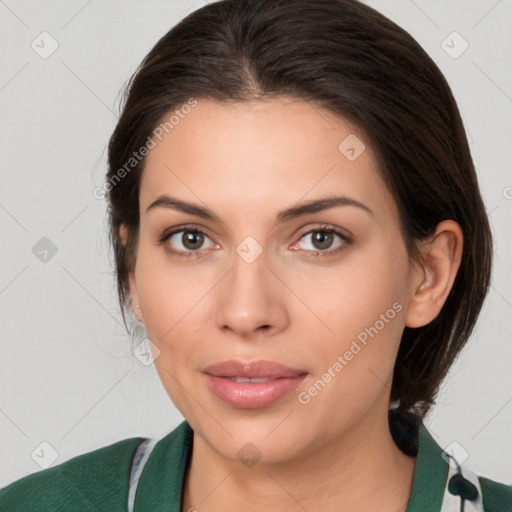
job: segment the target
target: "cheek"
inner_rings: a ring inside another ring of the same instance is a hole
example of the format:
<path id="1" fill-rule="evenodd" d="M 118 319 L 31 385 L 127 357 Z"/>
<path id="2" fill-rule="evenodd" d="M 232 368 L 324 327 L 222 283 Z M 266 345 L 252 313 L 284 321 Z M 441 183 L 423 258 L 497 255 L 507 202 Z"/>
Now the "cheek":
<path id="1" fill-rule="evenodd" d="M 200 340 L 205 338 L 199 334 L 201 323 L 196 316 L 201 310 L 201 298 L 205 293 L 203 280 L 199 278 L 198 273 L 188 270 L 186 266 L 172 264 L 163 253 L 162 249 L 148 248 L 140 249 L 137 261 L 136 275 L 138 296 L 144 315 L 144 324 L 148 338 L 158 347 L 158 355 L 155 359 L 155 365 L 161 381 L 174 404 L 183 415 L 193 417 L 194 409 L 191 405 L 186 390 L 195 389 L 187 370 L 191 365 L 191 359 L 201 351 Z"/>
<path id="2" fill-rule="evenodd" d="M 179 313 L 175 306 L 170 311 L 165 309 L 168 305 L 179 306 L 178 296 L 185 292 L 193 286 L 193 282 L 186 283 L 182 270 L 178 270 L 177 266 L 172 264 L 171 259 L 166 253 L 163 247 L 154 245 L 150 241 L 143 239 L 141 243 L 137 257 L 136 277 L 138 294 L 141 302 L 150 316 L 144 315 L 145 320 L 151 319 L 152 325 L 156 319 L 163 319 L 162 314 L 166 310 L 165 317 Z"/>
<path id="3" fill-rule="evenodd" d="M 319 315 L 334 333 L 336 339 L 351 340 L 361 332 L 375 324 L 383 314 L 387 317 L 392 316 L 392 321 L 386 325 L 385 332 L 395 336 L 401 332 L 401 315 L 395 316 L 396 309 L 402 309 L 396 305 L 393 310 L 393 304 L 398 303 L 403 309 L 407 294 L 408 271 L 409 265 L 406 250 L 399 243 L 395 245 L 385 240 L 370 251 L 359 251 L 352 254 L 341 263 L 338 269 L 333 268 L 315 281 L 314 293 L 307 295 L 312 310 L 319 311 Z M 308 285 L 306 281 L 313 279 L 313 275 L 303 278 L 304 294 Z"/>
<path id="4" fill-rule="evenodd" d="M 389 385 L 404 325 L 404 316 L 408 270 L 408 260 L 406 250 L 399 244 L 384 242 L 379 246 L 379 250 L 363 252 L 356 255 L 353 260 L 347 259 L 339 272 L 334 272 L 329 281 L 322 281 L 321 285 L 315 288 L 316 306 L 319 315 L 334 333 L 329 338 L 330 342 L 319 345 L 317 354 L 322 360 L 317 375 L 324 372 L 338 361 L 336 376 L 340 376 L 332 388 L 332 399 L 340 393 L 355 404 L 365 404 L 383 390 Z M 338 356 L 342 358 L 340 363 Z"/>
<path id="5" fill-rule="evenodd" d="M 140 248 L 137 260 L 136 275 L 138 297 L 144 316 L 144 323 L 149 339 L 155 342 L 162 352 L 176 356 L 180 353 L 185 353 L 193 350 L 193 340 L 202 339 L 198 334 L 205 320 L 203 310 L 207 302 L 205 294 L 214 287 L 217 280 L 208 265 L 196 265 L 173 261 L 162 248 L 148 246 Z M 186 344 L 177 342 L 184 339 L 188 340 Z"/>

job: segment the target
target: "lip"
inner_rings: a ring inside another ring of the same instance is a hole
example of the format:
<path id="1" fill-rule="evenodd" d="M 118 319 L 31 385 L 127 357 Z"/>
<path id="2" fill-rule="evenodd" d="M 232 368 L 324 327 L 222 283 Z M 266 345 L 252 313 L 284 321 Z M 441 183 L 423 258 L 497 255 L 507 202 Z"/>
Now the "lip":
<path id="1" fill-rule="evenodd" d="M 293 389 L 297 389 L 308 373 L 303 370 L 298 370 L 270 361 L 243 362 L 236 360 L 228 360 L 207 367 L 203 369 L 207 385 L 211 392 L 224 403 L 233 407 L 243 409 L 257 409 L 266 407 L 289 394 Z M 235 382 L 233 378 L 270 379 L 263 382 Z"/>

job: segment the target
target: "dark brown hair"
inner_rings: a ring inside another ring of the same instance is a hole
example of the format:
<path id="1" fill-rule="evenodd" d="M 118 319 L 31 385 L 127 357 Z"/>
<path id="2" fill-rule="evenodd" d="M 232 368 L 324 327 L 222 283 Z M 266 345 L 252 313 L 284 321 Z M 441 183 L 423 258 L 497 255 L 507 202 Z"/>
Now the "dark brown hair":
<path id="1" fill-rule="evenodd" d="M 464 237 L 462 262 L 452 289 L 439 315 L 429 324 L 420 328 L 405 328 L 396 361 L 391 392 L 391 402 L 399 412 L 414 412 L 423 418 L 434 403 L 440 385 L 471 333 L 489 287 L 492 255 L 491 234 L 461 116 L 449 86 L 434 62 L 408 33 L 373 9 L 355 0 L 222 0 L 205 6 L 187 16 L 162 37 L 145 58 L 126 86 L 122 112 L 109 143 L 108 191 L 110 234 L 115 260 L 119 300 L 126 327 L 125 312 L 129 311 L 128 273 L 135 263 L 139 224 L 139 189 L 145 159 L 138 161 L 119 180 L 119 171 L 146 142 L 164 116 L 193 98 L 206 98 L 224 102 L 241 102 L 285 95 L 304 100 L 352 122 L 362 130 L 377 155 L 379 168 L 398 206 L 403 236 L 410 255 L 416 257 L 414 242 L 429 237 L 441 220 L 452 219 L 460 224 Z M 129 243 L 123 246 L 118 235 L 121 223 L 129 229 Z"/>

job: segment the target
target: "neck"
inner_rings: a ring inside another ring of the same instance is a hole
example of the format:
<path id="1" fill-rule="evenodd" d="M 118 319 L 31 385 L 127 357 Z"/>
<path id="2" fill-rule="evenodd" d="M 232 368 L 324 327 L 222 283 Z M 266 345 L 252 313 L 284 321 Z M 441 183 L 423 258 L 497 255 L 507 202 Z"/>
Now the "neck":
<path id="1" fill-rule="evenodd" d="M 227 460 L 218 454 L 199 436 L 195 434 L 191 460 L 185 482 L 182 510 L 235 511 L 243 510 L 248 512 L 266 510 L 294 511 L 301 510 L 392 510 L 398 512 L 406 512 L 411 490 L 416 459 L 408 457 L 395 444 L 390 434 L 387 413 L 375 416 L 369 421 L 361 421 L 337 437 L 290 461 L 264 465 L 258 464 L 249 468 L 240 463 Z"/>

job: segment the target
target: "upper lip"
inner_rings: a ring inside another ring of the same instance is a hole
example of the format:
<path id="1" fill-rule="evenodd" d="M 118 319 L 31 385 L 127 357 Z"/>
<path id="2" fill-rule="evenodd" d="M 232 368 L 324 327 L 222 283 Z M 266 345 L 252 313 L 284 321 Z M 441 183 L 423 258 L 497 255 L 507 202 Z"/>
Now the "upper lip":
<path id="1" fill-rule="evenodd" d="M 250 362 L 245 362 L 237 360 L 227 360 L 204 367 L 203 372 L 212 376 L 223 377 L 233 377 L 262 378 L 266 377 L 275 378 L 296 377 L 308 373 L 302 370 L 297 370 L 272 361 L 263 360 Z"/>

